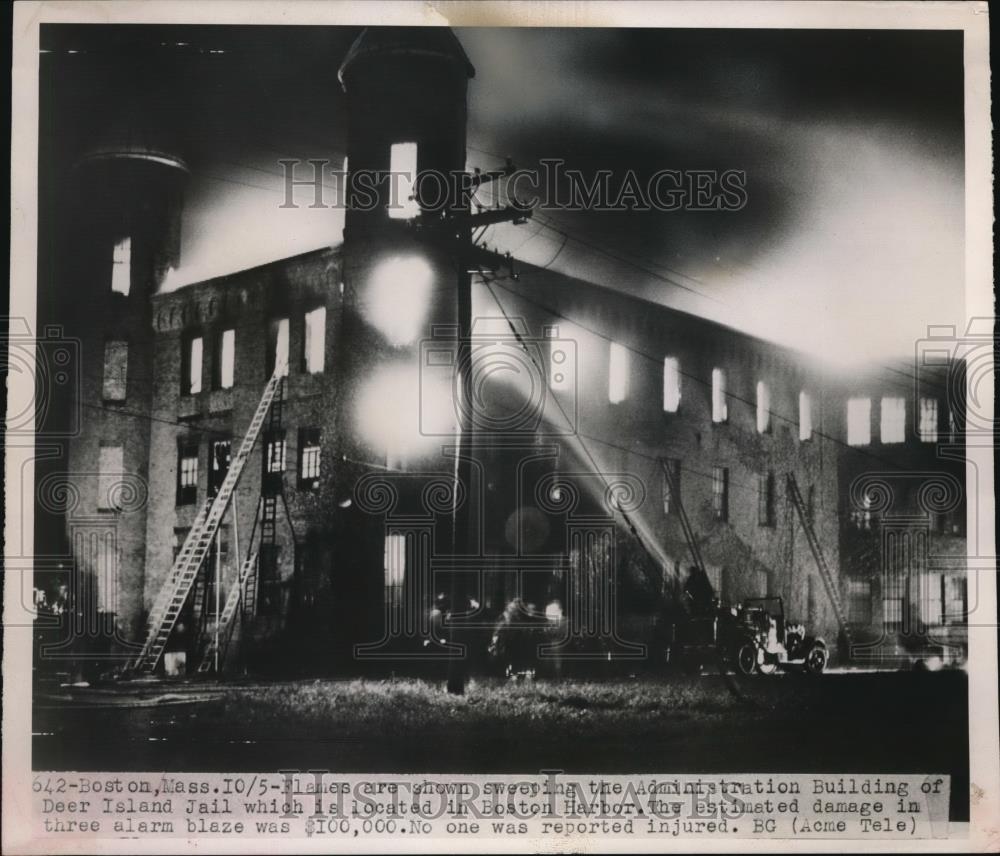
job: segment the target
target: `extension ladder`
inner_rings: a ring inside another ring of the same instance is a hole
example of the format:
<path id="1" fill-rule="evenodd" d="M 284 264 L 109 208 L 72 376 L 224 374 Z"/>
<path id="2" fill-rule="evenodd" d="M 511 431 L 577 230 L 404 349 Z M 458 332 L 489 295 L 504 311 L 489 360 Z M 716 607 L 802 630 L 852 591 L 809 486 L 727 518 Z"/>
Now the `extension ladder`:
<path id="1" fill-rule="evenodd" d="M 267 383 L 238 453 L 232 461 L 228 472 L 215 497 L 208 500 L 200 510 L 166 580 L 157 597 L 149 616 L 146 639 L 140 653 L 131 665 L 131 672 L 149 673 L 154 670 L 165 648 L 224 516 L 246 463 L 256 443 L 275 395 L 283 380 L 280 364 Z"/>
<path id="2" fill-rule="evenodd" d="M 810 548 L 825 586 L 841 631 L 843 632 L 848 651 L 852 650 L 852 642 L 850 630 L 837 583 L 832 574 L 827 564 L 795 478 L 791 472 L 787 474 L 787 489 L 788 495 L 796 509 Z"/>

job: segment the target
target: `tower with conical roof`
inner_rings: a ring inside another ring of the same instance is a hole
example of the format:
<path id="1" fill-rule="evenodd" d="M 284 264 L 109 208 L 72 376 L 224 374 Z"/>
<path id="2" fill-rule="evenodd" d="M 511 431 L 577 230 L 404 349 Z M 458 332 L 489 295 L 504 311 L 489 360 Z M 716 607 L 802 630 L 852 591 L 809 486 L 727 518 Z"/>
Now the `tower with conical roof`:
<path id="1" fill-rule="evenodd" d="M 468 278 L 452 244 L 424 239 L 422 227 L 440 220 L 445 209 L 456 210 L 451 195 L 466 165 L 467 84 L 475 72 L 455 34 L 449 28 L 369 27 L 362 32 L 346 55 L 338 74 L 348 102 L 348 194 L 343 247 L 343 313 L 336 361 L 339 424 L 337 460 L 346 497 L 370 474 L 383 472 L 400 494 L 394 514 L 436 515 L 424 505 L 426 480 L 405 479 L 409 473 L 442 474 L 444 485 L 455 472 L 455 460 L 446 447 L 455 446 L 457 417 L 451 365 L 433 377 L 424 364 L 428 342 L 442 335 L 441 356 L 454 355 L 460 322 L 459 295 L 468 294 Z M 394 537 L 385 518 L 365 512 L 356 501 L 340 515 L 337 539 L 341 566 L 336 573 L 352 607 L 343 618 L 348 636 L 357 642 L 372 641 L 372 629 L 383 625 L 380 614 L 386 606 L 386 582 L 393 573 L 387 546 Z M 403 599 L 426 612 L 431 595 L 430 554 L 421 551 L 424 535 L 399 529 L 395 534 L 405 554 L 407 588 Z M 426 532 L 431 543 L 441 532 Z"/>

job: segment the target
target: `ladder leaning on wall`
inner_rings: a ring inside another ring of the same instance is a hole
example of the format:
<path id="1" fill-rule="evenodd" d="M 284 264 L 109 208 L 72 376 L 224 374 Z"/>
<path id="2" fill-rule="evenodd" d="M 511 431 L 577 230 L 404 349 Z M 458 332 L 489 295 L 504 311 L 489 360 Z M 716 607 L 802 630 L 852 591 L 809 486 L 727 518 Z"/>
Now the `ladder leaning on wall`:
<path id="1" fill-rule="evenodd" d="M 246 463 L 259 437 L 267 415 L 284 378 L 284 364 L 278 364 L 267 383 L 242 443 L 215 497 L 207 501 L 198 514 L 157 598 L 149 615 L 146 637 L 142 650 L 129 667 L 130 673 L 149 674 L 156 668 L 225 514 Z M 238 583 L 245 582 L 246 576 L 242 568 Z"/>
<path id="2" fill-rule="evenodd" d="M 810 548 L 831 602 L 849 654 L 854 648 L 849 623 L 841 598 L 837 581 L 834 577 L 825 559 L 812 521 L 809 515 L 795 477 L 792 473 L 787 473 L 787 493 L 796 510 Z"/>

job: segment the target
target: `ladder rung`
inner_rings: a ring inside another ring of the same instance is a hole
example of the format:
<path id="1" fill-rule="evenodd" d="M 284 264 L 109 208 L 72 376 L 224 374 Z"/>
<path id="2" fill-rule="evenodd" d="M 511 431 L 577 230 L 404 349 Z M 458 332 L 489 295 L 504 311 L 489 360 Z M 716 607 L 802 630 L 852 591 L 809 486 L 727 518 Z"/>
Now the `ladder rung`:
<path id="1" fill-rule="evenodd" d="M 282 381 L 281 366 L 276 366 L 274 372 L 267 382 L 242 443 L 217 494 L 201 506 L 186 540 L 174 561 L 173 567 L 150 612 L 146 641 L 141 653 L 134 662 L 134 668 L 144 671 L 153 671 L 185 603 L 212 541 L 216 535 L 244 466 L 250 455 Z M 234 598 L 232 609 L 228 613 L 230 619 L 235 611 L 249 576 L 249 569 L 244 573 L 241 568 L 232 594 Z M 256 560 L 255 554 L 248 560 L 247 565 Z M 228 614 L 225 610 L 219 620 Z"/>

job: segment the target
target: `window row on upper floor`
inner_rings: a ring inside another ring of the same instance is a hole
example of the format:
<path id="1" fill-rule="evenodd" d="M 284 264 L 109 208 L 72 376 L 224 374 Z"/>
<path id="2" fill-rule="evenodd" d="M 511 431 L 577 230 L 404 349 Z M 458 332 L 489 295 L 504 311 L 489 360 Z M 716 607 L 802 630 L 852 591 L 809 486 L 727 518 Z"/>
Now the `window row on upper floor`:
<path id="1" fill-rule="evenodd" d="M 620 404 L 628 398 L 630 383 L 630 348 L 612 340 L 609 345 L 608 369 L 608 401 L 612 404 Z M 663 358 L 662 410 L 667 413 L 677 413 L 682 405 L 683 373 L 679 357 L 668 355 Z M 714 367 L 711 376 L 711 418 L 713 423 L 722 424 L 729 421 L 728 401 L 732 397 L 727 391 L 727 377 L 724 368 Z M 555 390 L 567 390 L 572 383 L 571 368 L 566 365 L 567 359 L 563 341 L 554 336 L 550 344 L 550 385 Z M 772 428 L 772 416 L 770 387 L 764 380 L 756 383 L 756 428 L 759 433 L 769 433 Z M 798 437 L 803 441 L 811 439 L 813 434 L 813 404 L 811 395 L 803 389 L 798 396 Z"/>
<path id="2" fill-rule="evenodd" d="M 630 385 L 630 348 L 612 340 L 609 344 L 608 361 L 608 400 L 610 404 L 620 404 L 628 399 Z M 885 396 L 881 398 L 880 423 L 880 439 L 883 444 L 903 443 L 906 437 L 907 400 L 900 396 Z M 853 446 L 862 446 L 871 443 L 871 398 L 850 398 L 846 404 L 847 443 Z M 677 413 L 681 406 L 684 374 L 678 357 L 668 355 L 663 358 L 662 410 L 667 413 Z M 568 366 L 565 345 L 555 334 L 551 339 L 549 350 L 550 361 L 549 382 L 553 390 L 568 390 L 572 384 L 572 367 Z M 917 435 L 922 442 L 937 443 L 940 435 L 938 398 L 921 395 L 916 402 L 919 412 Z M 711 421 L 716 424 L 723 424 L 729 421 L 728 400 L 733 397 L 727 390 L 727 376 L 724 368 L 714 367 L 711 373 Z M 771 433 L 774 414 L 771 405 L 771 386 L 766 380 L 757 380 L 755 388 L 755 417 L 756 431 L 761 434 Z M 813 402 L 810 392 L 803 389 L 798 392 L 798 436 L 801 441 L 811 440 L 814 431 Z M 953 440 L 956 435 L 954 414 L 949 412 L 948 436 Z"/>
<path id="3" fill-rule="evenodd" d="M 299 428 L 298 433 L 297 456 L 297 487 L 301 490 L 313 491 L 319 489 L 322 455 L 321 432 L 319 428 Z M 176 505 L 197 504 L 201 448 L 200 441 L 178 441 L 177 460 Z M 278 493 L 287 465 L 287 445 L 285 431 L 278 430 L 266 433 L 263 439 L 262 466 L 265 491 Z M 233 449 L 231 439 L 213 439 L 208 442 L 208 471 L 207 484 L 208 498 L 214 497 L 222 487 L 230 468 Z"/>
<path id="4" fill-rule="evenodd" d="M 696 477 L 711 479 L 711 508 L 714 519 L 720 522 L 729 522 L 731 482 L 729 467 L 713 466 L 710 474 L 689 469 Z M 662 505 L 664 514 L 670 516 L 682 516 L 682 497 L 683 469 L 681 460 L 677 458 L 663 459 Z M 757 472 L 756 495 L 758 526 L 772 528 L 777 524 L 777 481 L 775 470 Z M 811 524 L 815 514 L 815 485 L 809 484 L 803 497 L 804 512 Z M 737 485 L 745 493 L 752 491 L 751 486 Z"/>
<path id="5" fill-rule="evenodd" d="M 319 374 L 325 370 L 326 335 L 326 307 L 320 306 L 303 313 L 303 335 L 300 353 L 300 371 L 306 374 Z M 224 328 L 213 333 L 211 352 L 212 388 L 227 390 L 235 385 L 237 375 L 235 328 Z M 203 333 L 187 333 L 182 342 L 181 389 L 182 395 L 193 395 L 202 392 L 205 356 L 205 338 Z M 266 369 L 269 376 L 278 368 L 283 377 L 289 373 L 289 318 L 276 318 L 269 325 L 266 355 L 267 359 Z"/>
<path id="6" fill-rule="evenodd" d="M 922 443 L 937 443 L 944 436 L 951 442 L 957 441 L 959 434 L 954 411 L 949 410 L 947 414 L 947 430 L 942 432 L 941 411 L 938 398 L 930 396 L 917 396 L 915 403 L 917 408 L 916 435 Z M 882 444 L 897 444 L 905 442 L 907 435 L 906 429 L 908 399 L 903 396 L 882 396 L 879 401 L 879 439 Z M 872 398 L 859 396 L 848 399 L 846 406 L 847 442 L 849 446 L 864 446 L 872 444 Z"/>
<path id="7" fill-rule="evenodd" d="M 306 374 L 319 374 L 325 370 L 326 333 L 326 308 L 321 306 L 303 313 L 303 337 L 300 358 L 301 371 Z M 129 343 L 121 339 L 110 339 L 105 342 L 102 382 L 102 396 L 104 401 L 120 402 L 126 400 L 129 352 Z M 212 388 L 218 390 L 230 389 L 235 385 L 237 376 L 236 347 L 237 332 L 234 326 L 215 331 L 211 340 L 211 354 Z M 202 392 L 205 363 L 205 334 L 190 333 L 183 337 L 181 347 L 181 395 L 194 395 Z M 277 366 L 281 367 L 283 376 L 288 376 L 289 356 L 289 318 L 277 318 L 270 325 L 267 346 L 266 374 L 271 375 Z"/>

